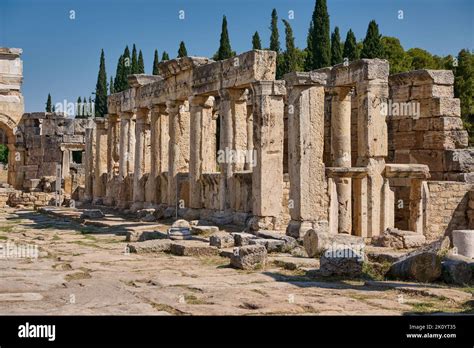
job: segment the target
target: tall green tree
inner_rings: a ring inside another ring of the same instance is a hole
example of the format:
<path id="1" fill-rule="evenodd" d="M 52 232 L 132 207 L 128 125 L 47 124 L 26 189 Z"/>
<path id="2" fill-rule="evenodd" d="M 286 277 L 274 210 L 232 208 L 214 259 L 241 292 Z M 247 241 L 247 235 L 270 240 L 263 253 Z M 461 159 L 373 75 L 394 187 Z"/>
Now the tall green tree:
<path id="1" fill-rule="evenodd" d="M 114 86 L 113 77 L 111 76 L 110 78 L 109 91 L 110 94 L 114 94 L 115 93 L 114 90 Z"/>
<path id="2" fill-rule="evenodd" d="M 256 31 L 253 36 L 252 39 L 252 49 L 255 50 L 261 50 L 262 48 L 260 37 L 257 31 Z"/>
<path id="3" fill-rule="evenodd" d="M 116 72 L 114 80 L 114 90 L 115 92 L 119 92 L 122 90 L 121 87 L 121 79 L 123 75 L 124 64 L 123 59 L 123 55 L 121 55 L 117 63 Z"/>
<path id="4" fill-rule="evenodd" d="M 233 52 L 231 46 L 228 32 L 226 16 L 223 16 L 222 25 L 221 29 L 220 44 L 219 48 L 217 52 L 214 56 L 213 58 L 217 61 L 227 59 L 235 55 L 235 52 Z"/>
<path id="5" fill-rule="evenodd" d="M 76 118 L 81 118 L 82 116 L 82 111 L 83 107 L 82 106 L 82 102 L 81 97 L 78 97 L 76 105 Z"/>
<path id="6" fill-rule="evenodd" d="M 313 21 L 311 20 L 307 36 L 307 46 L 305 50 L 306 53 L 304 65 L 304 71 L 308 71 L 312 70 L 313 64 L 313 54 L 312 56 L 313 50 L 313 36 L 314 28 Z"/>
<path id="7" fill-rule="evenodd" d="M 179 47 L 178 54 L 178 58 L 185 57 L 188 55 L 187 50 L 185 46 L 185 43 L 182 41 L 181 40 Z"/>
<path id="8" fill-rule="evenodd" d="M 99 71 L 96 85 L 95 98 L 95 117 L 104 117 L 107 112 L 107 81 L 105 63 L 105 57 L 103 49 L 101 51 Z"/>
<path id="9" fill-rule="evenodd" d="M 159 60 L 158 52 L 155 48 L 154 54 L 153 67 L 152 74 L 155 75 L 159 75 L 159 70 L 158 66 Z"/>
<path id="10" fill-rule="evenodd" d="M 331 65 L 330 29 L 329 13 L 328 15 L 326 0 L 316 0 L 315 7 L 312 18 L 313 26 L 314 26 L 312 36 L 312 69 L 317 69 L 329 66 Z"/>
<path id="11" fill-rule="evenodd" d="M 128 80 L 128 76 L 133 73 L 132 72 L 132 64 L 130 56 L 130 52 L 128 46 L 129 45 L 127 45 L 124 51 L 123 58 L 124 56 L 124 64 L 122 80 L 123 88 L 122 90 L 125 90 L 129 88 Z"/>
<path id="12" fill-rule="evenodd" d="M 271 15 L 271 24 L 270 28 L 271 32 L 270 41 L 270 45 L 269 49 L 278 53 L 279 55 L 280 51 L 279 33 L 278 30 L 278 17 L 276 9 L 273 9 Z"/>
<path id="13" fill-rule="evenodd" d="M 52 103 L 50 94 L 48 94 L 46 105 L 45 111 L 48 112 L 52 112 Z"/>
<path id="14" fill-rule="evenodd" d="M 381 39 L 384 50 L 383 58 L 389 60 L 390 70 L 390 74 L 394 74 L 402 72 L 409 71 L 411 67 L 411 56 L 407 55 L 400 43 L 399 39 L 392 37 L 385 37 L 385 36 Z"/>
<path id="15" fill-rule="evenodd" d="M 144 62 L 143 55 L 141 50 L 139 50 L 138 61 L 138 69 L 137 73 L 139 74 L 143 74 L 145 73 Z"/>
<path id="16" fill-rule="evenodd" d="M 163 51 L 162 58 L 161 60 L 164 61 L 170 60 L 169 54 L 165 51 Z"/>
<path id="17" fill-rule="evenodd" d="M 348 32 L 347 31 L 346 39 L 344 43 L 343 54 L 343 58 L 347 58 L 349 61 L 353 61 L 357 59 L 358 59 L 357 44 L 356 38 L 352 30 L 350 28 Z"/>
<path id="18" fill-rule="evenodd" d="M 298 61 L 298 57 L 297 50 L 295 46 L 293 31 L 291 26 L 288 21 L 283 19 L 283 21 L 285 28 L 285 38 L 286 50 L 284 53 L 284 65 L 283 74 L 291 72 L 297 71 L 299 70 Z"/>
<path id="19" fill-rule="evenodd" d="M 132 53 L 132 59 L 131 74 L 137 74 L 139 69 L 138 67 L 137 52 L 135 44 L 133 44 Z"/>
<path id="20" fill-rule="evenodd" d="M 461 100 L 461 114 L 465 127 L 469 134 L 469 143 L 470 145 L 474 144 L 474 53 L 471 53 L 468 49 L 463 49 L 458 53 L 457 60 L 457 65 L 454 69 L 455 79 L 455 96 Z"/>
<path id="21" fill-rule="evenodd" d="M 373 19 L 369 23 L 367 31 L 366 36 L 363 42 L 363 47 L 361 53 L 361 58 L 382 58 L 384 54 L 384 51 L 377 23 Z"/>
<path id="22" fill-rule="evenodd" d="M 411 48 L 405 53 L 410 57 L 411 61 L 411 66 L 409 70 L 430 69 L 438 69 L 438 65 L 432 54 L 425 50 L 418 48 Z"/>
<path id="23" fill-rule="evenodd" d="M 341 63 L 342 63 L 343 59 L 342 52 L 343 54 L 343 49 L 341 43 L 339 31 L 339 28 L 336 26 L 331 36 L 331 65 L 335 65 Z"/>

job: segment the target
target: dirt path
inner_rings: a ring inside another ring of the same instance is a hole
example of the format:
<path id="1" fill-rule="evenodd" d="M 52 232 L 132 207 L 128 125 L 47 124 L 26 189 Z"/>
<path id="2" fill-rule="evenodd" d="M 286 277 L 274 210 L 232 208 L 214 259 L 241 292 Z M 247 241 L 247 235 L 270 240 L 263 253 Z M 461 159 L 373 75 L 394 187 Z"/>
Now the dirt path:
<path id="1" fill-rule="evenodd" d="M 353 315 L 357 314 L 390 315 L 410 313 L 441 311 L 448 312 L 464 312 L 469 309 L 467 303 L 472 298 L 471 289 L 451 288 L 402 284 L 393 286 L 388 283 L 357 281 L 331 281 L 312 277 L 301 271 L 289 271 L 270 263 L 265 270 L 251 272 L 232 269 L 228 265 L 228 259 L 216 256 L 203 258 L 181 257 L 168 254 L 127 254 L 123 235 L 116 235 L 109 229 L 87 226 L 30 211 L 16 211 L 9 209 L 0 211 L 0 244 L 5 248 L 6 242 L 17 246 L 38 245 L 41 254 L 37 259 L 15 258 L 0 258 L 0 314 L 150 314 L 167 315 L 171 314 L 216 315 L 287 314 Z"/>

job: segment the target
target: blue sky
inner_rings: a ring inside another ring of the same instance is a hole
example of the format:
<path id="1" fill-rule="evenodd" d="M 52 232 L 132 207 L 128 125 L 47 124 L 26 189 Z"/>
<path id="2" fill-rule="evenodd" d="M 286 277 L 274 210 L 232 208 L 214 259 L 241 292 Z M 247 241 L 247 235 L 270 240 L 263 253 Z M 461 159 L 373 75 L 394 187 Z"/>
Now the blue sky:
<path id="1" fill-rule="evenodd" d="M 270 32 L 269 28 L 271 9 L 276 8 L 280 18 L 287 18 L 290 10 L 294 12 L 294 19 L 290 20 L 298 46 L 304 48 L 306 44 L 306 36 L 315 0 L 88 0 L 0 0 L 0 46 L 23 48 L 24 74 L 23 90 L 26 112 L 43 111 L 48 91 L 52 96 L 54 104 L 65 100 L 75 102 L 78 96 L 89 96 L 95 89 L 101 47 L 105 50 L 107 75 L 115 74 L 116 63 L 125 46 L 135 44 L 143 51 L 146 73 L 150 73 L 155 47 L 160 55 L 165 49 L 172 58 L 176 56 L 179 42 L 184 39 L 190 56 L 212 56 L 218 48 L 222 15 L 227 15 L 232 48 L 239 53 L 250 50 L 252 34 L 258 29 L 264 46 L 268 45 Z M 372 18 L 376 20 L 383 35 L 399 37 L 405 49 L 420 47 L 439 55 L 455 54 L 462 48 L 474 49 L 474 0 L 328 0 L 331 30 L 338 25 L 343 39 L 351 27 L 359 41 L 365 36 L 368 23 Z M 280 41 L 284 48 L 284 29 L 280 20 Z M 185 10 L 185 20 L 179 19 L 179 10 Z M 404 20 L 398 19 L 398 10 L 404 10 Z M 70 19 L 70 10 L 75 10 L 75 20 Z"/>

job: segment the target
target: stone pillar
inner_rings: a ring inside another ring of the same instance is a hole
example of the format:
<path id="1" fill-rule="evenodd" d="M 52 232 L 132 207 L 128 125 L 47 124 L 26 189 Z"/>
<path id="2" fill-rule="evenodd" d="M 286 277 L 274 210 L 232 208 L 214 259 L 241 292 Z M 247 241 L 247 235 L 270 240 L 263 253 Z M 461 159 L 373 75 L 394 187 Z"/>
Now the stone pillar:
<path id="1" fill-rule="evenodd" d="M 324 139 L 324 114 L 324 101 L 325 95 L 324 86 L 314 85 L 296 85 L 289 88 L 287 105 L 288 123 L 288 168 L 290 183 L 290 214 L 291 220 L 287 230 L 287 234 L 296 238 L 302 238 L 308 229 L 316 228 L 321 224 L 328 226 L 328 197 L 327 184 L 323 159 Z"/>
<path id="2" fill-rule="evenodd" d="M 85 184 L 84 201 L 88 202 L 92 201 L 93 197 L 93 187 L 94 165 L 95 141 L 96 140 L 95 133 L 95 124 L 93 120 L 89 120 L 86 126 L 85 131 L 85 175 Z"/>
<path id="3" fill-rule="evenodd" d="M 169 150 L 168 173 L 168 205 L 173 206 L 177 205 L 177 195 L 179 200 L 178 173 L 188 172 L 189 168 L 189 154 L 190 124 L 188 104 L 187 102 L 179 100 L 173 100 L 166 103 L 169 119 Z M 184 201 L 186 207 L 190 203 L 188 202 Z"/>
<path id="4" fill-rule="evenodd" d="M 149 113 L 149 109 L 138 108 L 136 116 L 135 141 L 134 170 L 133 183 L 133 201 L 132 210 L 135 210 L 143 208 L 143 204 L 145 200 L 145 195 L 143 179 L 146 169 L 147 138 L 149 139 L 148 133 L 150 124 Z"/>
<path id="5" fill-rule="evenodd" d="M 65 179 L 70 176 L 70 156 L 71 154 L 69 149 L 64 147 L 61 148 L 62 152 L 62 178 Z"/>
<path id="6" fill-rule="evenodd" d="M 119 168 L 119 174 L 122 179 L 126 178 L 132 171 L 134 163 L 133 162 L 135 142 L 135 121 L 133 120 L 134 114 L 132 113 L 129 112 L 125 113 L 120 113 L 120 145 Z"/>
<path id="7" fill-rule="evenodd" d="M 159 202 L 158 192 L 160 167 L 160 160 L 159 153 L 160 149 L 159 145 L 160 123 L 160 108 L 158 105 L 154 105 L 150 111 L 150 173 L 148 178 L 146 190 L 152 204 L 155 204 Z"/>
<path id="8" fill-rule="evenodd" d="M 424 225 L 423 216 L 424 218 L 423 209 L 423 205 L 424 191 L 425 187 L 423 179 L 416 178 L 412 178 L 410 184 L 410 214 L 408 224 L 408 230 L 416 232 L 420 234 L 424 234 Z"/>
<path id="9" fill-rule="evenodd" d="M 159 119 L 157 129 L 157 135 L 156 139 L 158 148 L 158 174 L 159 178 L 158 193 L 158 199 L 160 203 L 167 203 L 168 189 L 167 174 L 163 173 L 168 173 L 169 157 L 169 144 L 170 140 L 169 133 L 169 117 L 167 111 L 166 105 L 159 105 Z"/>
<path id="10" fill-rule="evenodd" d="M 211 160 L 205 156 L 210 154 L 206 146 L 209 142 L 209 138 L 213 138 L 214 134 L 210 134 L 209 129 L 212 119 L 212 115 L 211 108 L 213 104 L 213 100 L 206 96 L 194 96 L 189 99 L 190 107 L 190 147 L 189 170 L 189 180 L 190 188 L 189 207 L 198 209 L 202 208 L 201 176 L 203 172 L 203 167 L 210 167 L 205 165 Z"/>
<path id="11" fill-rule="evenodd" d="M 252 100 L 249 96 L 249 98 L 247 98 L 247 121 L 246 119 L 247 125 L 247 150 L 249 154 L 252 154 L 250 160 L 252 161 L 248 161 L 245 165 L 245 170 L 252 170 L 252 163 L 254 159 L 253 156 L 254 145 L 253 144 L 253 109 Z"/>
<path id="12" fill-rule="evenodd" d="M 382 106 L 386 101 L 388 97 L 388 84 L 386 80 L 378 80 L 376 79 L 356 84 L 358 103 L 358 126 L 357 166 L 363 167 L 367 167 L 368 171 L 366 191 L 367 203 L 367 231 L 359 231 L 363 237 L 373 237 L 379 235 L 383 230 L 383 219 L 381 215 L 383 201 L 382 196 L 382 191 L 384 183 L 384 179 L 382 174 L 385 168 L 385 158 L 388 154 L 388 140 L 386 120 Z M 355 212 L 360 215 L 360 210 Z"/>
<path id="13" fill-rule="evenodd" d="M 253 207 L 252 211 L 254 216 L 251 227 L 253 229 L 280 229 L 281 221 L 283 185 L 283 147 L 284 127 L 283 123 L 284 113 L 284 97 L 286 93 L 284 81 L 260 81 L 252 84 L 253 98 L 254 135 L 253 139 L 257 157 L 255 166 L 252 173 L 252 189 Z"/>
<path id="14" fill-rule="evenodd" d="M 351 168 L 351 99 L 349 87 L 334 87 L 332 90 L 333 94 L 331 104 L 331 150 L 332 166 L 343 168 Z M 338 207 L 338 233 L 342 233 L 351 234 L 352 230 L 352 180 L 348 177 L 335 177 L 336 184 Z"/>
<path id="15" fill-rule="evenodd" d="M 93 196 L 93 200 L 94 204 L 102 204 L 105 196 L 105 190 L 104 183 L 101 176 L 107 172 L 107 130 L 105 120 L 102 118 L 96 118 L 94 119 L 96 126 L 96 140 L 95 144 L 94 167 Z"/>
<path id="16" fill-rule="evenodd" d="M 108 123 L 107 134 L 107 176 L 108 180 L 113 180 L 116 164 L 119 157 L 119 136 L 120 124 L 118 119 L 118 115 L 113 114 L 109 114 L 107 119 Z"/>
<path id="17" fill-rule="evenodd" d="M 244 161 L 239 161 L 240 155 L 246 153 L 247 147 L 247 114 L 246 89 L 224 89 L 219 92 L 220 97 L 221 133 L 222 141 L 221 148 L 224 152 L 225 163 L 220 163 L 222 176 L 221 192 L 221 209 L 223 210 L 235 207 L 234 206 L 236 191 L 233 178 L 233 173 L 237 171 L 243 171 L 245 164 L 245 157 L 241 158 Z M 236 156 L 229 156 L 233 152 Z"/>

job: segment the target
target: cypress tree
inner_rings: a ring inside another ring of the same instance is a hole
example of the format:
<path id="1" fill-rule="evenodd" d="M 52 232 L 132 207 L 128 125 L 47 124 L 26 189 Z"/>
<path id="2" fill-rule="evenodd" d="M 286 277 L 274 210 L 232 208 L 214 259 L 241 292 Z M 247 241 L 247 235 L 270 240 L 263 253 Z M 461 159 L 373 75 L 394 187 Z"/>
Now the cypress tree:
<path id="1" fill-rule="evenodd" d="M 123 58 L 122 54 L 119 58 L 117 65 L 115 78 L 114 79 L 114 91 L 119 92 L 121 91 L 120 86 L 120 79 L 123 73 L 122 74 L 123 66 Z"/>
<path id="2" fill-rule="evenodd" d="M 378 26 L 374 19 L 369 24 L 367 31 L 366 36 L 363 42 L 363 47 L 361 53 L 361 58 L 382 58 L 384 53 L 383 46 L 381 40 L 381 36 L 379 33 Z"/>
<path id="3" fill-rule="evenodd" d="M 278 53 L 280 53 L 280 44 L 279 40 L 278 23 L 278 17 L 276 9 L 273 9 L 271 15 L 271 25 L 270 30 L 271 28 L 270 46 L 269 49 Z"/>
<path id="4" fill-rule="evenodd" d="M 316 0 L 315 8 L 314 10 L 312 19 L 314 28 L 313 27 L 312 44 L 312 51 L 313 69 L 317 69 L 330 66 L 331 62 L 330 31 L 329 14 L 328 16 L 326 0 Z"/>
<path id="5" fill-rule="evenodd" d="M 170 58 L 167 52 L 165 50 L 162 55 L 162 61 L 166 61 L 171 59 Z"/>
<path id="6" fill-rule="evenodd" d="M 103 48 L 101 51 L 99 71 L 96 86 L 95 97 L 95 117 L 104 117 L 105 114 L 107 114 L 107 82 L 105 64 L 105 58 Z"/>
<path id="7" fill-rule="evenodd" d="M 260 50 L 262 49 L 261 42 L 258 32 L 256 31 L 253 36 L 252 39 L 252 49 L 256 50 Z"/>
<path id="8" fill-rule="evenodd" d="M 110 94 L 114 94 L 115 92 L 114 93 L 114 88 L 113 77 L 111 76 L 110 78 L 109 91 Z"/>
<path id="9" fill-rule="evenodd" d="M 307 38 L 307 44 L 305 60 L 304 65 L 304 71 L 308 71 L 312 70 L 313 62 L 313 43 L 312 45 L 313 39 L 313 34 L 314 30 L 313 21 L 311 21 L 310 24 L 308 31 Z"/>
<path id="10" fill-rule="evenodd" d="M 123 58 L 124 64 L 123 62 L 123 67 L 121 81 L 122 87 L 121 91 L 125 90 L 129 88 L 128 81 L 128 77 L 132 72 L 132 66 L 130 57 L 130 53 L 129 49 L 127 45 L 124 51 Z"/>
<path id="11" fill-rule="evenodd" d="M 357 50 L 357 45 L 356 38 L 352 30 L 350 28 L 348 32 L 347 31 L 346 39 L 344 43 L 343 56 L 343 58 L 347 58 L 350 62 L 351 61 L 358 59 Z"/>
<path id="12" fill-rule="evenodd" d="M 227 59 L 233 56 L 234 55 L 231 47 L 227 26 L 227 20 L 225 14 L 223 17 L 222 24 L 220 40 L 220 45 L 218 51 L 214 57 L 216 61 Z"/>
<path id="13" fill-rule="evenodd" d="M 339 28 L 336 26 L 331 36 L 331 65 L 335 65 L 340 63 L 343 61 L 342 52 L 342 46 L 340 40 Z"/>
<path id="14" fill-rule="evenodd" d="M 298 70 L 297 54 L 294 39 L 292 28 L 287 20 L 283 20 L 285 27 L 285 38 L 286 50 L 284 54 L 284 69 L 283 73 L 293 72 Z"/>
<path id="15" fill-rule="evenodd" d="M 82 102 L 81 97 L 78 97 L 76 105 L 76 118 L 81 118 L 82 114 Z"/>
<path id="16" fill-rule="evenodd" d="M 155 48 L 154 54 L 153 67 L 152 74 L 155 75 L 159 75 L 159 70 L 158 66 L 159 60 L 158 56 L 158 52 Z"/>
<path id="17" fill-rule="evenodd" d="M 46 105 L 45 111 L 48 112 L 52 112 L 52 103 L 50 94 L 48 92 L 48 95 Z"/>
<path id="18" fill-rule="evenodd" d="M 137 56 L 137 52 L 135 44 L 133 44 L 132 53 L 132 59 L 131 74 L 137 74 L 138 72 L 139 67 L 138 66 Z"/>
<path id="19" fill-rule="evenodd" d="M 139 51 L 138 60 L 138 69 L 137 73 L 139 74 L 143 74 L 145 73 L 144 64 L 143 55 L 141 50 Z"/>
<path id="20" fill-rule="evenodd" d="M 181 41 L 180 44 L 178 52 L 178 58 L 185 57 L 188 55 L 187 52 L 187 50 L 183 41 Z"/>

